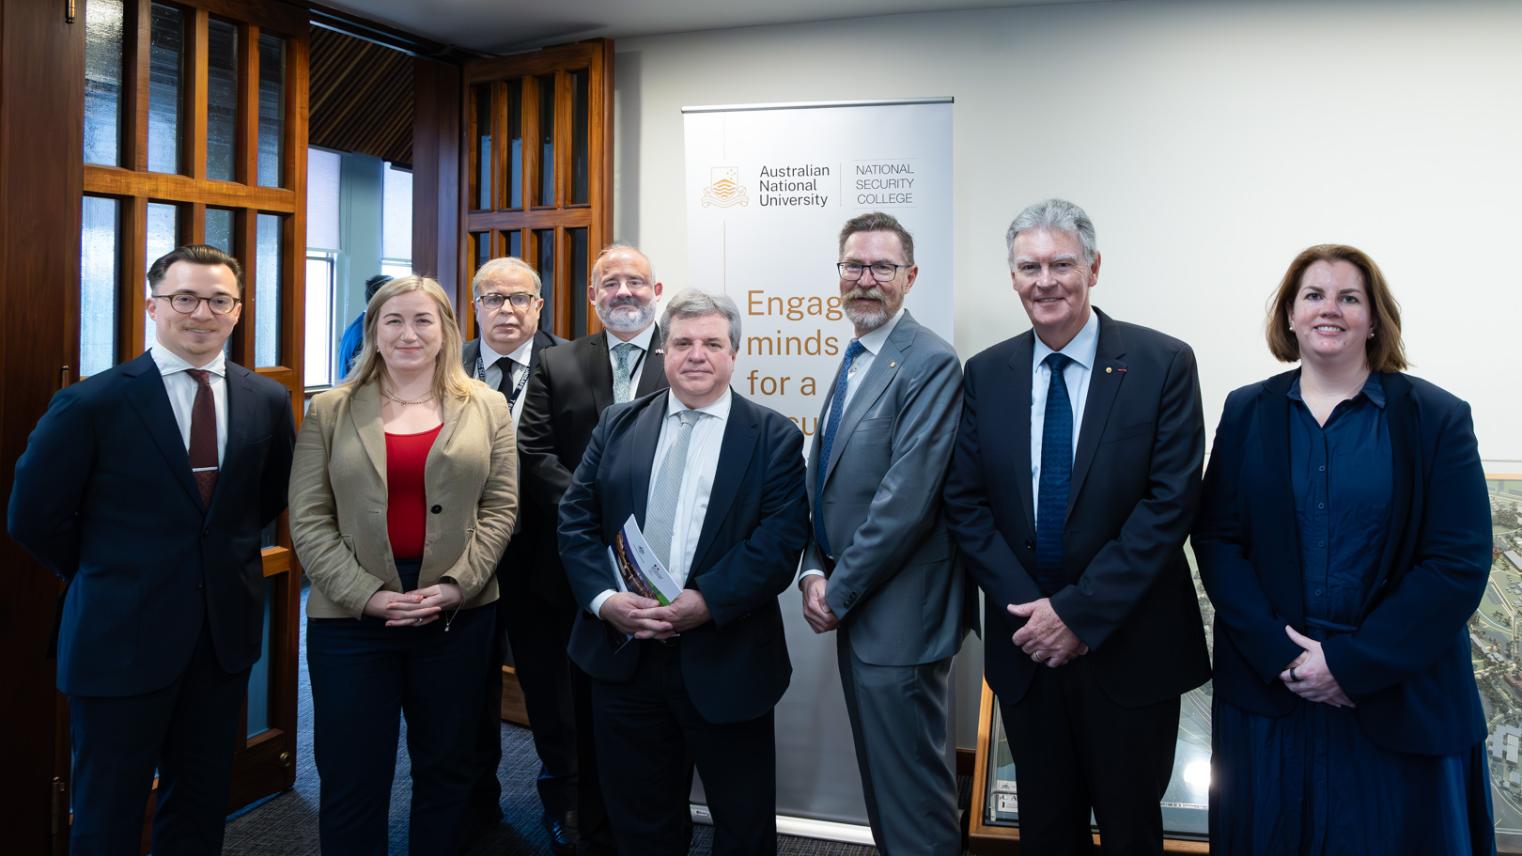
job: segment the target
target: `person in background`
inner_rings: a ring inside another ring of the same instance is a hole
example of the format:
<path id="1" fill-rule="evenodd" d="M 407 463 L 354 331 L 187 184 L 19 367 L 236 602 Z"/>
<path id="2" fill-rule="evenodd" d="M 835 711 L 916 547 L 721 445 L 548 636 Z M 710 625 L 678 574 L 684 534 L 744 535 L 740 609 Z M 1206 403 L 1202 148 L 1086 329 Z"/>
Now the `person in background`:
<path id="1" fill-rule="evenodd" d="M 324 854 L 374 854 L 387 852 L 387 819 L 401 714 L 406 717 L 412 783 L 409 852 L 415 856 L 456 853 L 475 772 L 476 735 L 490 657 L 497 591 L 494 572 L 517 518 L 516 451 L 511 417 L 504 396 L 468 376 L 461 367 L 459 330 L 446 293 L 431 279 L 408 276 L 384 284 L 370 303 L 361 355 L 343 385 L 313 397 L 297 441 L 290 488 L 290 526 L 294 548 L 312 584 L 308 605 L 307 647 L 314 713 L 314 749 L 320 780 L 319 835 Z"/>
<path id="2" fill-rule="evenodd" d="M 365 312 L 363 311 L 345 328 L 340 341 L 337 365 L 339 369 L 337 380 L 341 380 L 348 376 L 362 348 L 365 323 Z M 365 302 L 366 308 L 380 287 L 391 280 L 391 276 L 384 274 L 377 274 L 365 281 Z"/>
<path id="3" fill-rule="evenodd" d="M 1377 264 L 1357 248 L 1329 244 L 1310 247 L 1295 257 L 1279 284 L 1266 322 L 1269 351 L 1298 368 L 1231 392 L 1217 430 L 1192 541 L 1203 583 L 1215 607 L 1210 852 L 1232 854 L 1404 853 L 1491 854 L 1495 848 L 1484 714 L 1474 678 L 1468 624 L 1489 581 L 1492 535 L 1489 500 L 1468 404 L 1430 383 L 1407 375 L 1399 308 Z"/>

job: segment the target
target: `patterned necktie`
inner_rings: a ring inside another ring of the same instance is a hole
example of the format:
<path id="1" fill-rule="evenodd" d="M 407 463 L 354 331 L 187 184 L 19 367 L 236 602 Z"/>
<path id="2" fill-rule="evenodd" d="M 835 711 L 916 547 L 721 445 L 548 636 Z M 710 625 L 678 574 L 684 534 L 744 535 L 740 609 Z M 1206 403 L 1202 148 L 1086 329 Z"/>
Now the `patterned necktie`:
<path id="1" fill-rule="evenodd" d="M 631 378 L 631 363 L 639 347 L 631 343 L 625 342 L 617 345 L 611 350 L 615 361 L 613 390 L 615 403 L 627 402 L 632 399 Z"/>
<path id="2" fill-rule="evenodd" d="M 1073 449 L 1073 413 L 1063 371 L 1072 359 L 1060 353 L 1051 353 L 1043 361 L 1050 371 L 1042 434 L 1037 506 L 1036 537 L 1036 572 L 1044 594 L 1051 594 L 1063 585 L 1064 575 L 1063 564 L 1064 558 L 1063 531 L 1070 491 Z"/>
<path id="3" fill-rule="evenodd" d="M 836 378 L 835 387 L 824 429 L 820 436 L 820 446 L 816 466 L 816 480 L 814 526 L 816 540 L 823 554 L 833 557 L 824 529 L 823 516 L 819 511 L 824 483 L 834 439 L 842 418 L 850 376 L 850 369 L 856 359 L 865 349 L 859 340 L 853 339 L 848 345 Z"/>
<path id="4" fill-rule="evenodd" d="M 683 410 L 676 414 L 680 420 L 677 432 L 659 469 L 650 498 L 645 520 L 644 534 L 653 551 L 669 570 L 671 566 L 670 555 L 677 506 L 693 428 L 701 414 L 693 410 Z"/>
<path id="5" fill-rule="evenodd" d="M 186 372 L 198 385 L 191 412 L 190 442 L 188 451 L 189 463 L 193 477 L 199 489 L 204 508 L 208 507 L 218 478 L 219 470 L 216 411 L 213 394 L 209 381 L 209 371 L 188 368 Z"/>

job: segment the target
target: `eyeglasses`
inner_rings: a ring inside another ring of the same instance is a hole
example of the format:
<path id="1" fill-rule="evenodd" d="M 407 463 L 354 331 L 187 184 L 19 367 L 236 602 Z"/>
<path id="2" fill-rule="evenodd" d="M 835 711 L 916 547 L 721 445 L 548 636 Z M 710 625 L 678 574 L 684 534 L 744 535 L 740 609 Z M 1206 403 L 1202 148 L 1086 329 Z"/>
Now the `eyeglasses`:
<path id="1" fill-rule="evenodd" d="M 603 291 L 610 292 L 617 292 L 622 285 L 632 292 L 640 291 L 646 288 L 648 284 L 644 278 L 638 277 L 611 277 L 598 283 L 598 288 Z"/>
<path id="2" fill-rule="evenodd" d="M 912 265 L 883 262 L 874 262 L 870 264 L 865 264 L 858 262 L 841 262 L 836 265 L 841 279 L 847 281 L 860 281 L 865 271 L 870 271 L 872 279 L 877 282 L 886 282 L 896 277 L 898 270 L 912 267 Z"/>
<path id="3" fill-rule="evenodd" d="M 510 303 L 515 310 L 523 310 L 530 306 L 537 296 L 526 292 L 516 292 L 511 294 L 489 293 L 478 296 L 475 300 L 484 308 L 494 311 L 500 310 L 506 302 Z"/>
<path id="4" fill-rule="evenodd" d="M 176 311 L 182 314 L 192 314 L 196 312 L 201 302 L 205 302 L 212 313 L 216 315 L 225 315 L 230 313 L 237 305 L 241 303 L 241 299 L 222 294 L 209 297 L 203 297 L 185 292 L 181 292 L 168 295 L 150 295 L 155 299 L 163 299 L 169 301 L 171 307 Z"/>

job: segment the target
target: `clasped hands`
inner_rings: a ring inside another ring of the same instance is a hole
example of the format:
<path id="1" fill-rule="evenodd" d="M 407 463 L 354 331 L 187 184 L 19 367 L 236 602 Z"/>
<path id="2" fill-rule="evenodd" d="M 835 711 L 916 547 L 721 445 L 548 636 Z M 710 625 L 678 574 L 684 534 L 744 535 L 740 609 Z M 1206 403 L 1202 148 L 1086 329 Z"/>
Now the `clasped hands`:
<path id="1" fill-rule="evenodd" d="M 708 622 L 711 617 L 704 596 L 696 589 L 684 589 L 679 596 L 667 606 L 661 606 L 658 601 L 628 592 L 615 593 L 601 605 L 599 617 L 626 635 L 639 639 L 668 639 Z"/>
<path id="2" fill-rule="evenodd" d="M 1290 691 L 1309 701 L 1329 704 L 1335 707 L 1356 707 L 1352 701 L 1340 687 L 1326 663 L 1321 642 L 1302 635 L 1289 626 L 1285 626 L 1285 632 L 1294 643 L 1303 649 L 1300 655 L 1285 668 L 1278 677 Z"/>
<path id="3" fill-rule="evenodd" d="M 381 590 L 374 593 L 364 605 L 363 615 L 385 619 L 385 627 L 420 627 L 434 622 L 447 610 L 458 606 L 464 598 L 458 584 L 442 582 L 435 585 L 403 593 Z"/>
<path id="4" fill-rule="evenodd" d="M 839 624 L 839 620 L 830 607 L 827 601 L 827 578 L 818 574 L 811 574 L 802 578 L 803 610 L 804 618 L 817 635 L 835 630 Z"/>
<path id="5" fill-rule="evenodd" d="M 1051 606 L 1049 598 L 1041 598 L 1031 602 L 1007 605 L 1007 611 L 1013 616 L 1026 619 L 1026 624 L 1013 634 L 1011 641 L 1037 664 L 1055 668 L 1089 652 L 1089 648 L 1069 629 Z"/>

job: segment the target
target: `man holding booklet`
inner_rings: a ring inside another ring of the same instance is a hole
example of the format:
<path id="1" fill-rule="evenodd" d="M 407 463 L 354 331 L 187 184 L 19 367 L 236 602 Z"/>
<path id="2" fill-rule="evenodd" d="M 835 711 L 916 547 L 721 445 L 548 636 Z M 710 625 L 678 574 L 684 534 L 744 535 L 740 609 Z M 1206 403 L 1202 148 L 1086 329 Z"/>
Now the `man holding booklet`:
<path id="1" fill-rule="evenodd" d="M 598 765 L 610 820 L 621 854 L 665 854 L 687 850 L 690 763 L 702 777 L 715 825 L 715 852 L 770 854 L 775 851 L 775 752 L 773 710 L 789 683 L 791 671 L 777 597 L 792 581 L 809 527 L 800 431 L 782 415 L 741 398 L 729 388 L 740 337 L 739 310 L 728 297 L 689 290 L 671 299 L 660 325 L 666 336 L 664 369 L 671 388 L 605 410 L 561 506 L 559 533 L 562 561 L 581 612 L 571 637 L 570 656 L 591 678 Z"/>

